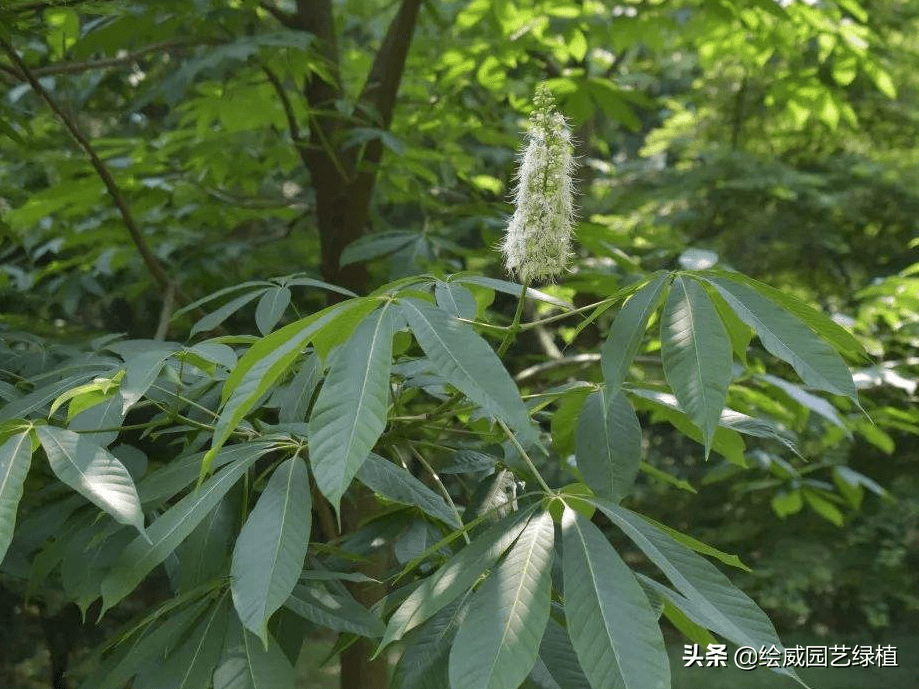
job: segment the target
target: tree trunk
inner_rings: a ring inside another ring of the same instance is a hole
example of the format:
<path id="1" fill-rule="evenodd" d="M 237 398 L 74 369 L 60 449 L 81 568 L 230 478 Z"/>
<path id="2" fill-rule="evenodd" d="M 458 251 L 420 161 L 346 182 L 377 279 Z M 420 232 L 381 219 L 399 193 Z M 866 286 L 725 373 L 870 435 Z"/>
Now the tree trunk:
<path id="1" fill-rule="evenodd" d="M 389 130 L 399 86 L 422 0 L 402 0 L 375 57 L 352 117 L 345 121 L 336 105 L 343 98 L 332 0 L 297 0 L 296 14 L 286 15 L 276 9 L 272 14 L 288 27 L 306 31 L 316 38 L 316 47 L 330 67 L 329 81 L 313 74 L 303 88 L 311 113 L 308 141 L 300 139 L 298 122 L 290 121 L 291 132 L 301 157 L 309 172 L 316 199 L 316 213 L 321 251 L 320 270 L 325 280 L 359 293 L 366 292 L 369 282 L 368 271 L 360 264 L 341 267 L 340 260 L 344 248 L 367 232 L 377 167 L 383 152 L 381 139 L 372 139 L 363 146 L 343 144 L 348 140 L 347 129 L 357 127 Z M 370 657 L 375 649 L 373 643 L 362 639 L 341 653 L 341 689 L 387 689 L 389 682 L 388 664 L 384 656 L 372 662 Z M 364 490 L 354 503 L 342 502 L 342 526 L 351 531 L 376 509 L 374 497 Z M 361 584 L 352 588 L 355 598 L 365 604 L 375 603 L 385 593 L 384 586 Z M 385 552 L 366 567 L 366 573 L 373 576 L 386 569 Z"/>

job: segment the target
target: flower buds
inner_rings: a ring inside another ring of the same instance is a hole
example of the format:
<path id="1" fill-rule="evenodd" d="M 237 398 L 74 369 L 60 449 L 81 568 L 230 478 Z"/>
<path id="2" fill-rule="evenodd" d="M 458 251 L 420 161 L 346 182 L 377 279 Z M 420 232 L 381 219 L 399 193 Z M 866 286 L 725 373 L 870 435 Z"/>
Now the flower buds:
<path id="1" fill-rule="evenodd" d="M 572 154 L 571 136 L 564 117 L 555 110 L 555 101 L 547 87 L 541 84 L 533 101 L 536 107 L 531 116 L 526 146 L 521 157 L 515 201 L 515 211 L 510 221 L 502 247 L 506 268 L 524 283 L 539 279 L 551 279 L 565 271 L 571 253 L 570 246 L 573 222 L 572 187 L 572 174 L 575 166 Z"/>

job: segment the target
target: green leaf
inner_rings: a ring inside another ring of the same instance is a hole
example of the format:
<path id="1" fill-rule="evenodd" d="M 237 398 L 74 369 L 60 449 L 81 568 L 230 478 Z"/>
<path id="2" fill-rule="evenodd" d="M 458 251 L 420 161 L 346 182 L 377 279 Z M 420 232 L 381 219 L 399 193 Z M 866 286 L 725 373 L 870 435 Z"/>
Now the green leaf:
<path id="1" fill-rule="evenodd" d="M 803 502 L 802 493 L 798 488 L 793 490 L 783 491 L 774 495 L 771 501 L 771 505 L 773 510 L 781 519 L 800 511 L 803 507 Z"/>
<path id="2" fill-rule="evenodd" d="M 754 418 L 730 409 L 723 409 L 718 425 L 724 428 L 729 428 L 743 434 L 755 437 L 776 440 L 800 457 L 800 453 L 795 442 L 795 436 L 790 432 L 781 428 L 770 420 L 760 417 Z"/>
<path id="3" fill-rule="evenodd" d="M 257 327 L 263 335 L 268 335 L 283 315 L 291 299 L 291 291 L 286 287 L 275 287 L 264 292 L 256 307 L 255 318 Z"/>
<path id="4" fill-rule="evenodd" d="M 504 559 L 474 594 L 469 605 L 469 612 L 460 627 L 450 652 L 449 673 L 451 687 L 467 689 L 517 689 L 529 673 L 538 655 L 539 647 L 549 616 L 554 533 L 554 522 L 547 512 L 532 518 Z"/>
<path id="5" fill-rule="evenodd" d="M 370 489 L 386 498 L 403 504 L 416 506 L 426 514 L 445 523 L 453 528 L 460 528 L 462 524 L 443 498 L 406 470 L 377 455 L 371 453 L 357 472 L 357 478 Z"/>
<path id="6" fill-rule="evenodd" d="M 140 673 L 132 685 L 132 689 L 209 689 L 213 672 L 220 656 L 229 618 L 229 608 L 227 599 L 224 595 L 200 618 L 197 624 L 180 644 L 170 649 L 164 661 L 154 663 L 147 672 Z"/>
<path id="7" fill-rule="evenodd" d="M 451 558 L 421 583 L 393 614 L 388 623 L 377 653 L 391 642 L 401 639 L 405 633 L 423 623 L 473 585 L 484 571 L 493 565 L 515 541 L 525 526 L 529 511 L 512 513 L 492 526 Z"/>
<path id="8" fill-rule="evenodd" d="M 31 434 L 26 431 L 11 436 L 0 447 L 0 562 L 2 562 L 13 536 L 18 505 L 23 492 L 23 486 L 30 467 L 32 453 Z"/>
<path id="9" fill-rule="evenodd" d="M 617 391 L 611 400 L 607 400 L 608 391 L 598 390 L 588 396 L 581 411 L 576 432 L 577 449 L 576 454 L 577 465 L 584 477 L 585 481 L 597 494 L 619 500 L 630 492 L 638 472 L 641 459 L 641 429 L 638 419 L 627 398 L 621 391 Z"/>
<path id="10" fill-rule="evenodd" d="M 513 429 L 526 438 L 535 441 L 539 438 L 530 421 L 527 410 L 510 375 L 491 347 L 469 326 L 455 319 L 441 309 L 413 297 L 399 301 L 415 337 L 431 361 L 436 371 L 486 412 L 503 420 Z"/>
<path id="11" fill-rule="evenodd" d="M 260 286 L 258 287 L 272 286 L 272 282 L 260 281 L 249 281 L 226 287 L 184 306 L 173 313 L 172 320 L 199 307 L 204 304 L 219 298 L 227 294 L 253 287 Z"/>
<path id="12" fill-rule="evenodd" d="M 663 418 L 681 432 L 697 442 L 702 442 L 702 435 L 698 429 L 680 409 L 676 397 L 668 393 L 641 388 L 630 387 L 628 391 L 634 398 L 636 409 L 651 409 L 654 416 Z M 726 458 L 732 463 L 742 467 L 747 467 L 744 455 L 745 446 L 741 436 L 737 431 L 722 426 L 717 429 L 714 435 L 712 443 L 712 449 Z"/>
<path id="13" fill-rule="evenodd" d="M 182 456 L 172 459 L 168 463 L 145 476 L 138 484 L 138 492 L 144 505 L 155 504 L 171 498 L 194 481 L 198 474 L 205 452 L 199 452 L 191 455 Z M 215 471 L 224 465 L 247 459 L 252 453 L 260 456 L 276 448 L 276 443 L 260 440 L 254 440 L 223 447 L 217 454 L 212 466 Z"/>
<path id="14" fill-rule="evenodd" d="M 483 276 L 470 274 L 454 276 L 454 281 L 482 286 L 511 295 L 518 299 L 524 286 L 514 282 Z M 570 303 L 529 286 L 525 294 L 528 298 L 554 305 L 566 310 L 574 309 L 574 306 Z"/>
<path id="15" fill-rule="evenodd" d="M 646 591 L 654 592 L 663 602 L 663 613 L 676 629 L 693 641 L 699 644 L 704 648 L 710 643 L 717 643 L 716 639 L 706 628 L 693 620 L 705 618 L 695 606 L 682 596 L 656 581 L 640 573 L 637 576 L 640 583 L 644 586 Z"/>
<path id="16" fill-rule="evenodd" d="M 196 620 L 208 603 L 208 599 L 202 599 L 190 605 L 150 623 L 144 633 L 137 634 L 131 642 L 123 642 L 106 662 L 84 682 L 80 685 L 80 689 L 122 689 L 144 664 L 155 658 L 177 642 Z"/>
<path id="17" fill-rule="evenodd" d="M 206 475 L 216 454 L 242 420 L 294 362 L 309 341 L 343 314 L 372 309 L 377 300 L 355 299 L 334 305 L 322 311 L 283 327 L 253 344 L 226 379 L 221 395 L 224 405 L 214 431 L 211 448 L 204 457 L 200 476 Z"/>
<path id="18" fill-rule="evenodd" d="M 691 641 L 698 644 L 703 648 L 707 648 L 709 644 L 717 643 L 715 638 L 708 630 L 694 622 L 673 603 L 669 599 L 664 599 L 664 605 L 663 614 L 670 621 L 673 626 Z"/>
<path id="19" fill-rule="evenodd" d="M 129 593 L 186 538 L 217 504 L 242 475 L 265 451 L 263 446 L 252 447 L 252 453 L 239 459 L 183 498 L 154 521 L 147 530 L 149 540 L 139 537 L 129 544 L 102 583 L 103 611 L 110 608 L 121 600 Z"/>
<path id="20" fill-rule="evenodd" d="M 277 394 L 276 399 L 279 409 L 279 422 L 283 424 L 301 422 L 305 421 L 308 408 L 321 376 L 321 367 L 318 357 L 314 354 L 310 354 L 303 361 L 298 372 L 294 375 L 287 387 Z"/>
<path id="21" fill-rule="evenodd" d="M 474 318 L 477 312 L 477 303 L 475 298 L 469 290 L 460 284 L 451 282 L 444 282 L 438 281 L 435 285 L 435 296 L 438 306 L 453 316 L 468 319 Z"/>
<path id="22" fill-rule="evenodd" d="M 742 320 L 755 330 L 764 347 L 772 354 L 791 365 L 805 384 L 835 394 L 844 395 L 857 404 L 857 393 L 850 371 L 838 353 L 819 337 L 803 322 L 750 287 L 727 279 L 719 278 L 707 278 L 715 287 Z"/>
<path id="23" fill-rule="evenodd" d="M 236 619 L 231 619 L 228 628 L 220 659 L 213 675 L 213 689 L 293 689 L 295 685 L 295 671 L 277 643 L 269 637 L 269 643 L 266 649 L 257 637 L 244 629 Z"/>
<path id="24" fill-rule="evenodd" d="M 644 461 L 640 462 L 640 470 L 649 475 L 663 482 L 685 491 L 695 494 L 698 492 L 688 481 L 676 477 Z M 716 434 L 716 444 L 717 442 L 717 432 Z M 716 451 L 718 447 L 713 447 Z"/>
<path id="25" fill-rule="evenodd" d="M 267 644 L 267 624 L 270 617 L 287 599 L 297 582 L 306 556 L 311 527 L 311 511 L 312 507 L 309 478 L 305 462 L 297 455 L 283 463 L 275 470 L 242 529 L 234 547 L 231 571 L 231 589 L 233 602 L 243 626 L 257 635 Z"/>
<path id="26" fill-rule="evenodd" d="M 120 386 L 120 391 L 123 405 L 121 413 L 126 414 L 129 408 L 141 399 L 159 375 L 166 361 L 177 349 L 173 346 L 166 346 L 161 343 L 155 343 L 149 350 L 125 355 L 125 374 Z"/>
<path id="27" fill-rule="evenodd" d="M 395 314 L 387 304 L 363 321 L 337 353 L 321 388 L 309 421 L 310 461 L 317 486 L 337 511 L 341 497 L 386 427 Z"/>
<path id="28" fill-rule="evenodd" d="M 373 233 L 360 238 L 345 247 L 339 260 L 339 265 L 343 267 L 355 263 L 366 261 L 393 253 L 418 240 L 419 234 L 415 232 L 398 231 Z"/>
<path id="29" fill-rule="evenodd" d="M 354 297 L 358 296 L 353 291 L 318 279 L 302 276 L 278 278 L 278 282 L 286 286 L 301 286 L 314 287 L 333 292 L 349 297 Z"/>
<path id="30" fill-rule="evenodd" d="M 214 577 L 225 576 L 226 567 L 232 554 L 233 539 L 237 533 L 240 511 L 240 491 L 231 490 L 209 513 L 175 551 L 179 561 L 179 572 L 175 587 L 182 592 L 189 591 L 205 583 Z"/>
<path id="31" fill-rule="evenodd" d="M 91 382 L 68 390 L 59 396 L 52 404 L 48 413 L 48 418 L 52 417 L 57 409 L 67 402 L 81 396 L 99 392 L 103 393 L 103 397 L 109 393 L 112 389 L 116 389 L 118 384 L 124 375 L 122 371 L 111 377 L 100 377 L 95 379 Z M 73 417 L 73 411 L 68 415 Z M 84 408 L 88 408 L 87 404 Z"/>
<path id="32" fill-rule="evenodd" d="M 609 334 L 601 349 L 601 366 L 605 383 L 610 395 L 614 394 L 625 379 L 632 361 L 642 341 L 649 317 L 657 308 L 664 289 L 670 277 L 668 273 L 661 273 L 653 280 L 637 291 L 625 304 L 619 312 L 610 327 Z"/>
<path id="33" fill-rule="evenodd" d="M 190 331 L 190 337 L 200 332 L 206 332 L 214 329 L 224 322 L 227 318 L 247 304 L 266 292 L 266 289 L 257 289 L 235 298 L 197 321 L 192 327 Z"/>
<path id="34" fill-rule="evenodd" d="M 730 340 L 710 299 L 701 285 L 690 279 L 679 276 L 673 283 L 665 305 L 661 323 L 662 358 L 665 376 L 683 410 L 701 431 L 707 457 L 724 406 L 731 377 L 732 356 Z"/>
<path id="35" fill-rule="evenodd" d="M 832 502 L 813 490 L 805 489 L 802 491 L 804 499 L 807 503 L 815 512 L 828 521 L 838 527 L 842 527 L 844 523 L 844 515 Z"/>
<path id="36" fill-rule="evenodd" d="M 119 391 L 115 391 L 114 393 L 93 406 L 78 412 L 68 423 L 68 428 L 76 432 L 80 432 L 83 437 L 100 446 L 105 447 L 114 442 L 119 434 L 119 429 L 124 419 L 123 406 L 123 399 Z M 74 409 L 74 403 L 79 400 L 72 400 L 70 410 Z"/>
<path id="37" fill-rule="evenodd" d="M 449 686 L 448 668 L 450 647 L 458 629 L 468 611 L 467 601 L 471 593 L 451 603 L 424 624 L 407 635 L 403 643 L 403 650 L 393 675 L 393 689 L 442 689 Z"/>
<path id="38" fill-rule="evenodd" d="M 824 399 L 808 392 L 799 386 L 769 374 L 761 374 L 759 378 L 770 385 L 777 387 L 799 404 L 828 420 L 833 424 L 849 433 L 849 432 L 837 409 Z"/>
<path id="39" fill-rule="evenodd" d="M 766 615 L 748 596 L 738 589 L 710 563 L 636 514 L 608 501 L 592 499 L 593 503 L 606 514 L 667 577 L 678 591 L 704 616 L 704 622 L 694 620 L 739 646 L 767 647 L 774 645 L 781 650 L 782 644 L 772 624 Z M 784 669 L 784 673 L 796 678 L 792 670 Z"/>
<path id="40" fill-rule="evenodd" d="M 754 330 L 742 321 L 716 290 L 706 290 L 714 304 L 720 319 L 729 335 L 734 355 L 746 368 L 747 365 L 747 350 L 754 334 Z"/>
<path id="41" fill-rule="evenodd" d="M 566 507 L 562 521 L 564 558 L 563 563 L 565 610 L 569 634 L 582 668 L 594 689 L 670 689 L 670 669 L 662 635 L 647 597 L 633 574 L 596 526 L 572 509 Z"/>
<path id="42" fill-rule="evenodd" d="M 52 469 L 59 479 L 81 494 L 120 523 L 136 527 L 141 533 L 140 540 L 145 541 L 144 518 L 136 488 L 128 470 L 109 452 L 78 433 L 51 426 L 40 426 L 35 429 Z"/>
<path id="43" fill-rule="evenodd" d="M 295 588 L 293 592 L 284 603 L 285 607 L 305 619 L 338 632 L 358 634 L 370 638 L 378 638 L 383 634 L 384 628 L 383 622 L 351 597 L 346 595 L 336 595 L 317 585 L 300 585 Z"/>
<path id="44" fill-rule="evenodd" d="M 704 554 L 714 558 L 728 565 L 742 570 L 748 572 L 753 572 L 746 564 L 744 564 L 736 554 L 729 554 L 655 520 L 645 515 L 638 515 L 644 520 L 659 530 L 669 535 L 675 540 L 696 552 Z"/>
<path id="45" fill-rule="evenodd" d="M 16 399 L 0 408 L 0 422 L 18 418 L 25 418 L 37 410 L 52 402 L 62 394 L 73 387 L 97 376 L 97 372 L 89 372 L 66 377 L 48 385 L 37 388 L 31 392 Z"/>
<path id="46" fill-rule="evenodd" d="M 547 671 L 561 689 L 592 689 L 581 667 L 575 650 L 571 643 L 567 630 L 550 616 L 540 647 L 539 655 Z"/>

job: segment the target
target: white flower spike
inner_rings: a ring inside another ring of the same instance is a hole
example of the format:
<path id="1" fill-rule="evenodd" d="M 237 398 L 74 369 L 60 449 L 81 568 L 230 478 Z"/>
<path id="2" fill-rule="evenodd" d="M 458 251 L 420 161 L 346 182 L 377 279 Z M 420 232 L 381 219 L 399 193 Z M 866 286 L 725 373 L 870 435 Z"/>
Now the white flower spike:
<path id="1" fill-rule="evenodd" d="M 572 199 L 572 175 L 575 165 L 572 153 L 571 135 L 564 117 L 556 111 L 554 98 L 546 85 L 540 85 L 533 100 L 536 107 L 531 116 L 526 146 L 521 156 L 515 202 L 515 211 L 510 221 L 502 248 L 508 272 L 516 274 L 522 283 L 543 279 L 551 280 L 566 269 L 571 253 L 570 248 L 574 214 Z"/>

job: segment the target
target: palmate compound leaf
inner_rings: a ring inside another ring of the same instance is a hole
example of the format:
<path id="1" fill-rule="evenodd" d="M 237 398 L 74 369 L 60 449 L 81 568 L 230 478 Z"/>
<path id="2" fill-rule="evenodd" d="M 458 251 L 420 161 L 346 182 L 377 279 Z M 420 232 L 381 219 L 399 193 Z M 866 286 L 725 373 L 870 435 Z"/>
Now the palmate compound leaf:
<path id="1" fill-rule="evenodd" d="M 502 420 L 524 438 L 532 442 L 538 442 L 538 437 L 515 383 L 491 347 L 471 327 L 451 316 L 445 311 L 419 299 L 405 298 L 399 302 L 416 339 L 438 373 L 486 412 Z"/>
<path id="2" fill-rule="evenodd" d="M 515 541 L 524 528 L 533 508 L 510 514 L 496 523 L 453 556 L 418 586 L 391 616 L 377 652 L 378 653 L 390 643 L 401 639 L 405 633 L 420 625 L 454 600 L 473 585 L 484 571 L 493 565 Z"/>
<path id="3" fill-rule="evenodd" d="M 710 298 L 699 283 L 686 277 L 678 277 L 673 282 L 665 305 L 661 321 L 661 345 L 664 374 L 682 408 L 692 421 L 702 432 L 706 456 L 708 456 L 726 398 L 731 377 L 732 349 L 730 339 Z"/>
<path id="4" fill-rule="evenodd" d="M 238 620 L 231 616 L 222 652 L 213 676 L 213 689 L 293 689 L 295 682 L 294 669 L 276 641 L 270 637 L 267 649 L 262 643 L 259 638 L 242 627 Z"/>
<path id="5" fill-rule="evenodd" d="M 768 647 L 773 645 L 782 650 L 782 645 L 773 625 L 763 611 L 709 562 L 636 514 L 607 500 L 591 498 L 587 499 L 594 504 L 639 547 L 704 618 L 693 620 L 739 646 Z M 783 673 L 798 679 L 791 669 L 782 669 Z"/>
<path id="6" fill-rule="evenodd" d="M 629 367 L 641 343 L 650 315 L 657 309 L 663 291 L 669 278 L 669 274 L 663 273 L 642 287 L 628 300 L 617 315 L 610 327 L 609 334 L 601 350 L 601 366 L 605 383 L 611 395 L 617 392 L 628 373 Z"/>
<path id="7" fill-rule="evenodd" d="M 23 486 L 31 464 L 32 449 L 30 433 L 26 431 L 10 436 L 0 447 L 0 562 L 2 562 L 13 536 L 18 505 L 23 492 Z"/>
<path id="8" fill-rule="evenodd" d="M 631 490 L 640 467 L 642 434 L 638 419 L 626 396 L 620 391 L 616 392 L 611 400 L 607 398 L 608 390 L 601 389 L 590 394 L 585 401 L 579 417 L 576 432 L 576 461 L 586 483 L 599 495 L 620 500 Z"/>
<path id="9" fill-rule="evenodd" d="M 235 462 L 207 480 L 156 519 L 147 530 L 148 540 L 141 537 L 135 538 L 125 549 L 111 570 L 102 581 L 103 611 L 109 609 L 132 591 L 154 567 L 163 562 L 210 512 L 249 467 L 272 446 L 252 443 L 251 454 L 238 458 Z"/>
<path id="10" fill-rule="evenodd" d="M 378 302 L 374 299 L 363 299 L 357 298 L 331 306 L 322 311 L 283 327 L 253 344 L 228 375 L 221 393 L 222 410 L 215 425 L 211 447 L 203 457 L 199 480 L 209 472 L 215 456 L 242 420 L 294 362 L 311 339 L 316 338 L 332 323 L 340 324 L 344 318 L 369 312 Z M 342 338 L 347 337 L 347 331 L 340 332 Z"/>
<path id="11" fill-rule="evenodd" d="M 554 533 L 554 524 L 548 512 L 532 518 L 505 557 L 474 594 L 469 605 L 469 612 L 459 628 L 450 653 L 449 670 L 450 684 L 453 689 L 517 689 L 535 663 L 549 614 Z"/>
<path id="12" fill-rule="evenodd" d="M 568 633 L 584 672 L 594 689 L 670 689 L 669 663 L 660 629 L 647 597 L 633 574 L 596 526 L 574 510 L 566 507 L 562 519 L 563 541 L 563 579 Z"/>
<path id="13" fill-rule="evenodd" d="M 791 365 L 806 385 L 834 394 L 846 396 L 857 404 L 857 393 L 850 370 L 837 352 L 794 315 L 747 285 L 728 279 L 718 277 L 707 279 L 731 307 L 742 321 L 755 330 L 761 342 L 767 351 Z"/>
<path id="14" fill-rule="evenodd" d="M 60 480 L 81 494 L 120 523 L 134 526 L 142 533 L 141 540 L 145 540 L 144 527 L 144 518 L 136 488 L 130 474 L 121 462 L 105 449 L 95 444 L 88 438 L 72 431 L 51 426 L 38 426 L 35 431 L 48 458 L 50 466 Z"/>
<path id="15" fill-rule="evenodd" d="M 351 336 L 340 348 L 328 372 L 313 409 L 309 423 L 309 455 L 314 477 L 321 492 L 337 510 L 342 496 L 385 428 L 389 399 L 389 385 L 392 357 L 392 342 L 395 325 L 395 309 L 388 303 L 360 323 Z"/>
<path id="16" fill-rule="evenodd" d="M 257 635 L 267 644 L 267 624 L 270 617 L 287 599 L 296 584 L 304 563 L 311 529 L 311 498 L 308 472 L 305 463 L 298 455 L 285 461 L 275 470 L 242 529 L 234 547 L 231 569 L 231 590 L 234 605 L 244 626 Z"/>

